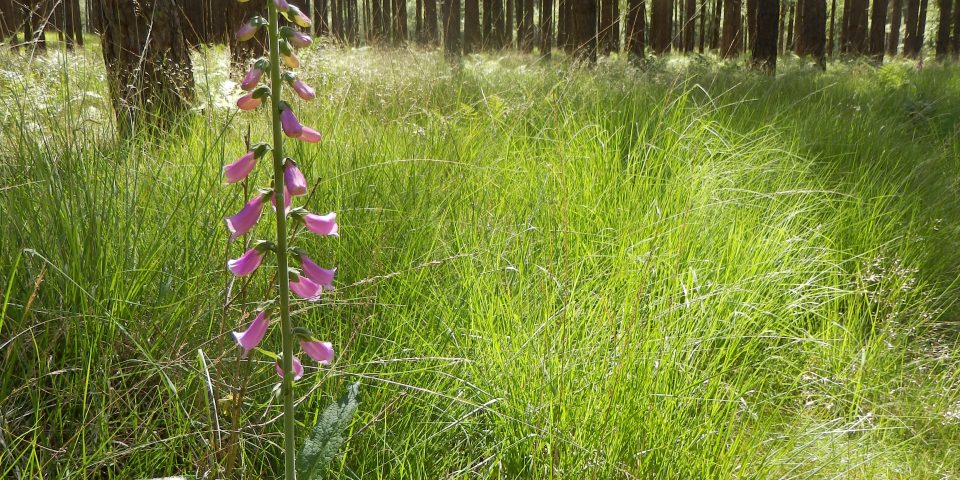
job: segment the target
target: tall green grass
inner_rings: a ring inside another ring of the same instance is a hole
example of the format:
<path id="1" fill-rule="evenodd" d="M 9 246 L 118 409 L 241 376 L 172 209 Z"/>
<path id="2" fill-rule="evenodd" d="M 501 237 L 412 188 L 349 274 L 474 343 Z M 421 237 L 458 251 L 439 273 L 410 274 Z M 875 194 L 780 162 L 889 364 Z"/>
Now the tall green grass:
<path id="1" fill-rule="evenodd" d="M 775 80 L 720 63 L 666 60 L 637 69 L 614 59 L 588 71 L 508 55 L 467 58 L 462 69 L 449 69 L 435 52 L 322 51 L 303 56 L 319 100 L 297 107 L 302 120 L 326 134 L 320 148 L 293 147 L 315 189 L 307 208 L 338 211 L 343 238 L 316 246 L 311 256 L 339 266 L 338 290 L 318 305 L 299 305 L 301 322 L 336 343 L 339 360 L 330 368 L 314 370 L 298 385 L 304 429 L 348 383 L 361 381 L 361 408 L 330 478 L 945 478 L 960 475 L 960 360 L 956 340 L 960 157 L 960 76 L 954 67 L 832 65 L 827 74 L 788 64 Z M 228 335 L 261 297 L 267 271 L 224 313 L 225 260 L 240 249 L 226 250 L 222 219 L 240 205 L 241 193 L 221 186 L 220 167 L 240 153 L 248 127 L 255 142 L 267 136 L 254 119 L 233 115 L 224 53 L 214 50 L 196 58 L 201 102 L 181 128 L 166 136 L 116 140 L 98 53 L 32 58 L 0 53 L 0 266 L 0 478 L 131 478 L 209 475 L 229 434 L 237 350 Z M 278 403 L 272 366 L 257 360 L 242 410 L 240 468 L 245 478 L 275 478 L 280 469 Z"/>

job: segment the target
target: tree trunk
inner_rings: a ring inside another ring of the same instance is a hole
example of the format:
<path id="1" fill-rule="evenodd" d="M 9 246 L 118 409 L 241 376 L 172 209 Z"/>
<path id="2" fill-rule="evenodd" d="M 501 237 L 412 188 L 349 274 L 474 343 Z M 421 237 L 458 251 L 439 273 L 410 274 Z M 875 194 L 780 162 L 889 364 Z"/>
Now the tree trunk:
<path id="1" fill-rule="evenodd" d="M 463 50 L 465 54 L 470 54 L 479 50 L 481 41 L 480 28 L 480 13 L 478 0 L 464 0 L 464 41 Z"/>
<path id="2" fill-rule="evenodd" d="M 384 20 L 382 0 L 372 0 L 371 7 L 371 24 L 370 41 L 375 44 L 380 44 L 384 38 Z"/>
<path id="3" fill-rule="evenodd" d="M 777 42 L 779 35 L 780 0 L 757 0 L 756 35 L 753 46 L 752 55 L 752 62 L 754 66 L 772 74 L 775 73 L 777 58 Z"/>
<path id="4" fill-rule="evenodd" d="M 713 12 L 712 31 L 711 42 L 710 46 L 711 50 L 719 50 L 720 46 L 720 41 L 722 21 L 721 17 L 723 6 L 722 0 L 715 0 Z"/>
<path id="5" fill-rule="evenodd" d="M 928 0 L 921 0 L 920 5 L 920 10 L 918 16 L 918 20 L 917 33 L 915 39 L 916 39 L 915 52 L 917 56 L 921 56 L 925 37 L 928 8 Z"/>
<path id="6" fill-rule="evenodd" d="M 938 0 L 939 10 L 939 14 L 938 27 L 936 41 L 936 58 L 941 61 L 945 60 L 949 56 L 950 38 L 950 25 L 952 9 L 952 0 Z"/>
<path id="7" fill-rule="evenodd" d="M 898 53 L 900 38 L 900 33 L 903 10 L 903 4 L 902 0 L 893 0 L 891 10 L 890 31 L 887 38 L 886 51 L 888 55 L 894 56 Z"/>
<path id="8" fill-rule="evenodd" d="M 540 45 L 540 52 L 542 57 L 548 59 L 551 57 L 552 48 L 554 23 L 553 4 L 552 0 L 541 0 Z"/>
<path id="9" fill-rule="evenodd" d="M 435 45 L 439 37 L 438 32 L 437 5 L 437 0 L 424 0 L 424 24 L 425 39 L 427 43 Z"/>
<path id="10" fill-rule="evenodd" d="M 325 36 L 330 34 L 330 26 L 328 18 L 328 0 L 314 0 L 314 10 L 313 14 L 315 31 L 318 36 Z"/>
<path id="11" fill-rule="evenodd" d="M 871 23 L 869 43 L 869 53 L 877 63 L 882 63 L 885 49 L 885 33 L 887 9 L 890 0 L 873 0 L 873 10 L 871 13 Z"/>
<path id="12" fill-rule="evenodd" d="M 794 38 L 793 34 L 794 30 L 795 13 L 795 9 L 794 5 L 790 5 L 788 10 L 788 14 L 786 22 L 786 36 L 785 51 L 793 50 L 794 46 Z"/>
<path id="13" fill-rule="evenodd" d="M 828 40 L 828 56 L 832 57 L 834 53 L 835 31 L 835 21 L 837 4 L 837 0 L 832 0 L 829 35 Z"/>
<path id="14" fill-rule="evenodd" d="M 707 17 L 707 0 L 701 0 L 700 4 L 699 23 L 699 53 L 704 55 L 705 49 L 705 41 L 707 34 L 706 29 L 706 25 L 705 21 Z"/>
<path id="15" fill-rule="evenodd" d="M 960 56 L 960 1 L 953 7 L 953 24 L 952 49 L 952 55 L 955 60 Z"/>
<path id="16" fill-rule="evenodd" d="M 693 51 L 695 45 L 696 19 L 697 14 L 696 9 L 696 0 L 685 0 L 684 24 L 683 29 L 683 49 L 684 53 L 689 53 Z"/>
<path id="17" fill-rule="evenodd" d="M 650 46 L 654 53 L 659 55 L 669 51 L 671 47 L 672 28 L 673 0 L 653 0 L 651 11 L 650 26 Z"/>
<path id="18" fill-rule="evenodd" d="M 169 114 L 177 114 L 187 110 L 194 95 L 194 84 L 191 61 L 174 0 L 141 0 L 139 9 L 132 9 L 125 0 L 99 0 L 102 31 L 101 42 L 113 106 L 116 112 L 119 132 L 124 135 L 132 134 L 140 125 L 162 125 Z"/>
<path id="19" fill-rule="evenodd" d="M 757 32 L 757 19 L 759 0 L 747 0 L 746 4 L 747 16 L 746 43 L 746 49 L 752 51 L 754 48 Z"/>
<path id="20" fill-rule="evenodd" d="M 506 6 L 505 10 L 506 14 L 506 18 L 504 28 L 502 31 L 504 35 L 502 45 L 504 47 L 508 47 L 512 45 L 513 41 L 514 16 L 517 6 L 521 0 L 506 0 Z M 518 14 L 516 18 L 520 18 Z"/>
<path id="21" fill-rule="evenodd" d="M 741 21 L 741 15 L 742 5 L 741 0 L 724 0 L 723 5 L 723 27 L 720 54 L 721 58 L 727 59 L 735 57 L 740 53 L 742 44 Z"/>
<path id="22" fill-rule="evenodd" d="M 595 63 L 597 56 L 597 4 L 596 0 L 570 0 L 572 3 L 572 10 L 570 13 L 572 24 L 572 35 L 575 43 L 574 50 L 574 54 L 575 58 L 581 61 L 586 61 L 591 63 Z"/>
<path id="23" fill-rule="evenodd" d="M 523 35 L 517 38 L 521 46 L 522 51 L 529 53 L 533 51 L 534 37 L 534 0 L 522 0 L 523 7 L 523 16 L 520 22 L 521 26 L 520 30 Z M 517 0 L 520 4 L 521 0 Z"/>
<path id="24" fill-rule="evenodd" d="M 612 31 L 614 18 L 613 11 L 617 0 L 599 0 L 600 8 L 598 39 L 600 51 L 607 55 L 613 51 L 612 44 Z"/>
<path id="25" fill-rule="evenodd" d="M 441 0 L 442 19 L 444 36 L 443 41 L 446 54 L 450 60 L 460 59 L 462 53 L 461 46 L 461 38 L 460 25 L 461 21 L 460 14 L 460 0 Z"/>
<path id="26" fill-rule="evenodd" d="M 393 0 L 393 6 L 394 8 L 392 17 L 393 19 L 393 41 L 395 45 L 400 45 L 406 43 L 409 35 L 408 28 L 406 0 Z"/>
<path id="27" fill-rule="evenodd" d="M 423 0 L 415 0 L 415 35 L 417 43 L 423 43 L 424 39 L 423 24 Z"/>
<path id="28" fill-rule="evenodd" d="M 628 0 L 628 8 L 626 20 L 627 24 L 626 38 L 627 48 L 631 58 L 636 59 L 642 59 L 645 55 L 645 51 L 644 34 L 646 25 L 645 0 Z"/>
<path id="29" fill-rule="evenodd" d="M 798 16 L 798 27 L 796 51 L 798 55 L 803 56 L 807 55 L 812 56 L 816 59 L 821 68 L 825 68 L 825 40 L 826 6 L 825 0 L 802 0 L 799 7 L 802 11 Z"/>
<path id="30" fill-rule="evenodd" d="M 920 0 L 906 0 L 905 28 L 903 52 L 904 56 L 911 58 L 915 57 L 919 52 L 918 44 L 917 40 L 919 12 L 920 8 Z"/>

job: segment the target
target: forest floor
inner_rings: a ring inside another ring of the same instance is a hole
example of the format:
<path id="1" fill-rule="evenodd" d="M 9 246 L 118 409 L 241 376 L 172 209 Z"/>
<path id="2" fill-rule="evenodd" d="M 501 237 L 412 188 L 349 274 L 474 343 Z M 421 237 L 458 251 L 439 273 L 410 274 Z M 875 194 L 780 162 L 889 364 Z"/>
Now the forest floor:
<path id="1" fill-rule="evenodd" d="M 322 144 L 291 147 L 315 190 L 305 205 L 314 212 L 337 211 L 342 234 L 338 240 L 302 242 L 316 259 L 338 267 L 337 289 L 316 306 L 297 305 L 297 320 L 337 346 L 337 361 L 328 368 L 309 368 L 297 391 L 305 426 L 350 383 L 360 382 L 361 406 L 329 478 L 395 479 L 484 478 L 957 478 L 960 474 L 960 361 L 956 280 L 960 259 L 960 69 L 942 66 L 831 64 L 825 74 L 788 58 L 775 79 L 713 60 L 668 58 L 636 68 L 614 59 L 587 70 L 512 54 L 469 57 L 459 71 L 448 68 L 438 53 L 316 50 L 303 54 L 303 77 L 319 90 L 316 102 L 295 105 L 302 121 L 324 132 Z M 197 109 L 174 134 L 116 140 L 99 51 L 94 45 L 81 54 L 0 55 L 0 475 L 2 478 L 139 478 L 171 475 L 202 476 L 218 463 L 238 411 L 242 446 L 238 463 L 245 478 L 277 478 L 280 454 L 276 374 L 265 358 L 249 364 L 249 386 L 239 411 L 231 394 L 241 381 L 230 333 L 261 299 L 270 272 L 262 272 L 226 313 L 224 259 L 239 255 L 240 246 L 227 247 L 223 219 L 241 206 L 243 188 L 222 186 L 221 167 L 241 154 L 248 127 L 254 142 L 267 139 L 264 113 L 238 115 L 222 49 L 196 55 Z M 250 188 L 267 183 L 263 168 Z M 269 220 L 256 233 L 269 235 Z"/>

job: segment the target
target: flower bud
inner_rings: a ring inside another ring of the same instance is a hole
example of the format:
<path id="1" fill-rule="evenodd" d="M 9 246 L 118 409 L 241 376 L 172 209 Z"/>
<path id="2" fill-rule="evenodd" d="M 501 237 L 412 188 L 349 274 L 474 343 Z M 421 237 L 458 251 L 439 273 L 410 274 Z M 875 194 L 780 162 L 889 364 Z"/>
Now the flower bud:
<path id="1" fill-rule="evenodd" d="M 306 195 L 308 189 L 305 177 L 298 167 L 295 161 L 289 158 L 287 158 L 284 165 L 284 179 L 285 185 L 291 195 L 296 196 Z"/>
<path id="2" fill-rule="evenodd" d="M 309 143 L 317 143 L 321 141 L 322 137 L 320 133 L 313 129 L 309 127 L 304 126 L 301 130 L 301 134 L 298 138 L 302 141 Z"/>
<path id="3" fill-rule="evenodd" d="M 281 104 L 280 122 L 284 132 L 288 137 L 295 138 L 299 138 L 302 132 L 303 127 L 298 120 L 290 108 L 285 102 Z"/>
<path id="4" fill-rule="evenodd" d="M 249 20 L 236 31 L 235 38 L 239 41 L 246 41 L 251 39 L 255 36 L 259 29 L 267 24 L 267 20 L 262 17 L 256 16 Z"/>
<path id="5" fill-rule="evenodd" d="M 247 111 L 253 110 L 259 107 L 262 103 L 261 99 L 254 97 L 254 93 L 249 93 L 240 97 L 237 102 L 237 106 L 242 110 Z"/>
<path id="6" fill-rule="evenodd" d="M 290 84 L 293 89 L 298 96 L 302 99 L 306 101 L 312 100 L 316 97 L 316 93 L 314 89 L 309 85 L 302 80 L 298 78 L 293 80 Z"/>

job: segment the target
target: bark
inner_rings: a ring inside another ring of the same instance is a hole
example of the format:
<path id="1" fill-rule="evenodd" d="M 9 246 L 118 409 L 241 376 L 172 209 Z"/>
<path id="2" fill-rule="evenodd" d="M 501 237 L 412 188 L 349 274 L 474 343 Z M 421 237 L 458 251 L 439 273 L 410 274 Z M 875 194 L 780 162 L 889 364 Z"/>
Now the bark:
<path id="1" fill-rule="evenodd" d="M 598 38 L 600 49 L 605 55 L 613 51 L 612 40 L 612 32 L 614 17 L 614 6 L 618 0 L 600 0 L 600 10 Z"/>
<path id="2" fill-rule="evenodd" d="M 517 0 L 517 3 L 523 5 L 522 17 L 519 19 L 518 36 L 518 41 L 522 51 L 529 53 L 533 51 L 534 37 L 534 0 Z"/>
<path id="3" fill-rule="evenodd" d="M 825 68 L 825 42 L 826 6 L 825 0 L 802 0 L 798 7 L 803 11 L 798 14 L 797 40 L 796 49 L 797 54 L 801 56 L 809 55 L 816 59 L 821 68 Z"/>
<path id="4" fill-rule="evenodd" d="M 329 17 L 328 4 L 328 0 L 314 0 L 314 10 L 313 14 L 315 31 L 318 36 L 324 36 L 329 35 L 330 31 Z"/>
<path id="5" fill-rule="evenodd" d="M 124 0 L 98 0 L 101 5 L 101 42 L 111 96 L 121 134 L 128 135 L 143 125 L 162 125 L 168 119 L 167 115 L 180 113 L 187 110 L 194 95 L 194 84 L 191 61 L 174 0 L 141 0 L 139 9 L 134 9 Z"/>
<path id="6" fill-rule="evenodd" d="M 919 52 L 917 37 L 917 29 L 919 17 L 920 0 L 906 0 L 905 24 L 905 28 L 903 52 L 904 56 L 911 58 L 915 57 Z"/>
<path id="7" fill-rule="evenodd" d="M 740 53 L 742 44 L 741 21 L 741 15 L 742 5 L 741 0 L 724 0 L 723 5 L 723 26 L 720 52 L 721 58 L 727 59 L 735 57 Z"/>
<path id="8" fill-rule="evenodd" d="M 885 33 L 887 10 L 889 0 L 873 0 L 873 9 L 871 13 L 871 23 L 868 52 L 877 63 L 882 63 L 885 47 Z"/>
<path id="9" fill-rule="evenodd" d="M 463 50 L 465 54 L 473 53 L 479 50 L 481 42 L 480 27 L 480 13 L 478 0 L 464 0 L 464 31 L 463 29 L 464 41 Z"/>
<path id="10" fill-rule="evenodd" d="M 795 9 L 794 5 L 790 5 L 788 12 L 786 27 L 786 37 L 785 50 L 794 50 L 794 38 L 793 34 L 794 30 L 795 14 Z"/>
<path id="11" fill-rule="evenodd" d="M 699 30 L 700 34 L 699 41 L 699 53 L 702 54 L 705 52 L 705 41 L 707 34 L 705 21 L 707 17 L 706 11 L 707 11 L 707 0 L 701 0 L 700 7 L 701 10 L 699 16 Z"/>
<path id="12" fill-rule="evenodd" d="M 516 13 L 515 9 L 520 0 L 516 2 L 513 0 L 506 0 L 505 12 L 506 12 L 504 29 L 500 30 L 503 32 L 502 46 L 507 47 L 511 45 L 513 41 L 514 15 Z"/>
<path id="13" fill-rule="evenodd" d="M 491 40 L 490 44 L 492 48 L 503 48 L 505 45 L 504 41 L 505 37 L 504 30 L 506 26 L 504 7 L 503 0 L 491 0 Z"/>
<path id="14" fill-rule="evenodd" d="M 952 9 L 952 0 L 938 0 L 939 10 L 939 14 L 938 27 L 936 41 L 936 58 L 941 61 L 945 60 L 949 56 L 950 38 L 950 24 Z"/>
<path id="15" fill-rule="evenodd" d="M 645 48 L 644 37 L 646 24 L 645 15 L 645 0 L 628 0 L 628 7 L 626 20 L 627 26 L 626 36 L 627 48 L 631 58 L 636 59 L 642 59 L 645 55 Z"/>
<path id="16" fill-rule="evenodd" d="M 901 24 L 903 11 L 903 4 L 902 0 L 893 0 L 891 9 L 890 32 L 887 39 L 886 50 L 887 54 L 893 56 L 897 54 L 899 48 Z"/>
<path id="17" fill-rule="evenodd" d="M 920 4 L 920 8 L 918 21 L 917 32 L 915 39 L 915 51 L 917 56 L 921 56 L 925 37 L 928 6 L 928 0 L 921 0 Z"/>
<path id="18" fill-rule="evenodd" d="M 951 49 L 953 58 L 956 59 L 960 56 L 960 3 L 957 3 L 953 9 L 953 28 L 952 45 Z"/>
<path id="19" fill-rule="evenodd" d="M 595 63 L 597 56 L 597 4 L 596 0 L 572 0 L 572 11 L 569 13 L 572 21 L 572 29 L 571 33 L 575 43 L 574 50 L 574 56 L 577 60 Z"/>
<path id="20" fill-rule="evenodd" d="M 392 17 L 393 21 L 393 43 L 396 45 L 400 45 L 406 43 L 409 35 L 408 28 L 407 9 L 406 0 L 393 0 L 393 13 Z"/>
<path id="21" fill-rule="evenodd" d="M 869 0 L 845 0 L 844 5 L 843 28 L 841 31 L 841 51 L 845 53 L 857 55 L 868 52 L 868 16 Z"/>
<path id="22" fill-rule="evenodd" d="M 650 26 L 650 44 L 651 48 L 655 54 L 662 54 L 669 51 L 671 47 L 672 33 L 672 20 L 673 0 L 653 0 L 651 11 Z"/>
<path id="23" fill-rule="evenodd" d="M 346 20 L 346 37 L 349 44 L 355 47 L 359 46 L 360 42 L 359 25 L 360 24 L 359 20 L 357 0 L 345 0 L 344 5 Z M 404 26 L 406 25 L 405 21 L 406 19 L 404 16 Z"/>
<path id="24" fill-rule="evenodd" d="M 710 46 L 711 50 L 718 50 L 720 46 L 721 25 L 722 27 L 721 16 L 723 7 L 722 0 L 715 0 L 712 18 L 712 33 Z"/>
<path id="25" fill-rule="evenodd" d="M 460 15 L 460 0 L 441 0 L 442 19 L 444 36 L 443 41 L 446 54 L 450 60 L 455 60 L 460 58 L 462 52 L 461 48 Z"/>
<path id="26" fill-rule="evenodd" d="M 540 52 L 542 57 L 548 59 L 551 57 L 553 37 L 554 21 L 553 4 L 552 0 L 541 0 L 540 43 Z"/>
<path id="27" fill-rule="evenodd" d="M 759 0 L 747 0 L 746 5 L 747 14 L 746 45 L 746 49 L 752 51 L 754 47 L 757 33 L 757 12 Z"/>
<path id="28" fill-rule="evenodd" d="M 831 12 L 830 21 L 830 27 L 828 39 L 828 56 L 832 57 L 834 53 L 835 31 L 837 0 L 832 0 Z"/>
<path id="29" fill-rule="evenodd" d="M 685 0 L 685 6 L 683 32 L 683 50 L 685 53 L 689 53 L 693 51 L 695 43 L 696 12 L 696 0 Z"/>
<path id="30" fill-rule="evenodd" d="M 424 25 L 425 41 L 430 44 L 436 44 L 439 37 L 438 32 L 437 7 L 437 0 L 424 0 Z"/>
<path id="31" fill-rule="evenodd" d="M 772 74 L 776 71 L 777 53 L 777 42 L 779 35 L 780 0 L 758 0 L 757 4 L 756 27 L 756 33 L 752 53 L 752 62 L 755 67 Z"/>
<path id="32" fill-rule="evenodd" d="M 423 0 L 415 0 L 415 35 L 417 43 L 423 43 L 424 39 L 423 24 Z"/>

